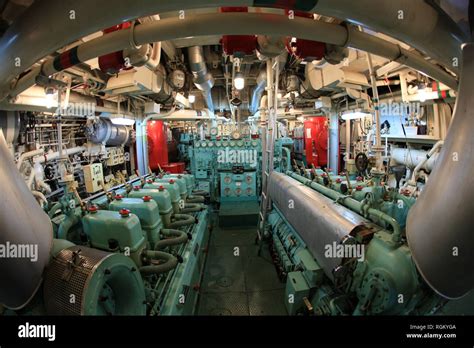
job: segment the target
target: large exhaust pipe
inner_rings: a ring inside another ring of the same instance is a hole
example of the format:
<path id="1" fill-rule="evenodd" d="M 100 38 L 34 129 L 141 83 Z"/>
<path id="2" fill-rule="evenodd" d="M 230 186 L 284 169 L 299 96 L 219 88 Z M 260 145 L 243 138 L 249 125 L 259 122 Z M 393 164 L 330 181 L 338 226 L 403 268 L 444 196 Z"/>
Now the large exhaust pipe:
<path id="1" fill-rule="evenodd" d="M 257 83 L 252 93 L 251 102 L 249 110 L 251 115 L 254 115 L 258 110 L 260 102 L 260 100 L 264 92 L 267 85 L 267 79 L 266 70 L 262 69 L 259 74 L 256 81 Z"/>
<path id="2" fill-rule="evenodd" d="M 214 112 L 214 106 L 212 98 L 211 90 L 214 85 L 214 78 L 208 71 L 201 46 L 188 47 L 189 64 L 194 77 L 194 83 L 197 88 L 202 91 L 204 97 L 208 108 L 212 112 Z"/>
<path id="3" fill-rule="evenodd" d="M 3 133 L 0 131 L 0 181 L 2 185 L 2 197 L 0 204 L 0 304 L 12 309 L 18 309 L 24 307 L 35 294 L 41 284 L 43 271 L 49 260 L 53 234 L 51 221 L 37 203 L 24 181 L 17 168 L 6 143 Z"/>
<path id="4" fill-rule="evenodd" d="M 456 103 L 453 120 L 430 179 L 413 208 L 409 212 L 407 223 L 407 235 L 409 246 L 418 269 L 425 280 L 434 290 L 442 296 L 450 299 L 460 298 L 474 288 L 474 273 L 472 269 L 474 262 L 474 235 L 473 231 L 474 221 L 474 138 L 472 134 L 474 127 L 474 81 L 472 77 L 474 73 L 474 44 L 470 43 L 463 46 L 463 66 L 461 74 L 459 93 Z"/>

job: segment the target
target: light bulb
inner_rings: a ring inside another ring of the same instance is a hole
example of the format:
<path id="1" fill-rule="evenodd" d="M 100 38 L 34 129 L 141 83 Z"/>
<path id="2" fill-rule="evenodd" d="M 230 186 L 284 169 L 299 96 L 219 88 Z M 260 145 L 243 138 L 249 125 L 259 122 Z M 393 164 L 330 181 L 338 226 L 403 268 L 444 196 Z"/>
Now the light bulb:
<path id="1" fill-rule="evenodd" d="M 191 93 L 188 97 L 188 100 L 191 104 L 195 102 L 195 96 L 192 94 Z"/>
<path id="2" fill-rule="evenodd" d="M 242 90 L 245 86 L 245 80 L 243 75 L 240 72 L 236 74 L 234 78 L 234 87 L 238 90 Z"/>

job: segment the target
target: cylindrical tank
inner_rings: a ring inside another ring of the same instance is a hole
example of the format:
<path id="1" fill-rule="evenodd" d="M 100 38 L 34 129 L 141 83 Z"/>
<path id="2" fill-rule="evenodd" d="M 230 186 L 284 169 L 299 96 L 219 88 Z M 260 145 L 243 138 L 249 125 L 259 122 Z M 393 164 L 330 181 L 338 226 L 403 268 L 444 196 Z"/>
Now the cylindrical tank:
<path id="1" fill-rule="evenodd" d="M 119 125 L 113 124 L 111 120 L 107 118 L 90 118 L 87 122 L 85 131 L 87 139 L 91 142 L 97 144 L 103 144 L 111 146 L 117 146 L 124 145 L 135 141 L 135 133 L 133 129 L 123 125 Z"/>
<path id="2" fill-rule="evenodd" d="M 158 170 L 160 166 L 168 164 L 168 151 L 166 130 L 163 121 L 156 121 L 155 120 L 147 122 L 148 153 L 149 155 L 149 165 L 152 170 Z"/>

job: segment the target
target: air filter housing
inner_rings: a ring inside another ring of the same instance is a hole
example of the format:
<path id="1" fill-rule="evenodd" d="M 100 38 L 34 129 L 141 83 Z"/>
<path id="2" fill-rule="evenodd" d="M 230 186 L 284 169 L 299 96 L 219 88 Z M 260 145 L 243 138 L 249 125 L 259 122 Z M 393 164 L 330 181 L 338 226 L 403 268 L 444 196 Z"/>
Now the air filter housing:
<path id="1" fill-rule="evenodd" d="M 45 272 L 44 289 L 44 301 L 47 313 L 51 315 L 146 315 L 146 310 L 144 285 L 141 276 L 134 263 L 131 259 L 121 254 L 115 254 L 80 246 L 75 246 L 62 250 L 52 259 Z"/>

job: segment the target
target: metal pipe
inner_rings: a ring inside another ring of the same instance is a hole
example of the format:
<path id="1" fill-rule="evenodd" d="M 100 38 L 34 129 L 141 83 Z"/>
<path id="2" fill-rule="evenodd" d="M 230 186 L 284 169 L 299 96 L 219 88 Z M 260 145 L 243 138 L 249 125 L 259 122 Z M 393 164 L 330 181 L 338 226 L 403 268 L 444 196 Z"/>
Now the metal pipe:
<path id="1" fill-rule="evenodd" d="M 437 66 L 427 61 L 419 54 L 403 49 L 398 45 L 360 31 L 356 28 L 299 17 L 289 21 L 286 16 L 263 13 L 247 13 L 227 12 L 220 13 L 197 15 L 186 19 L 186 25 L 178 18 L 170 18 L 144 24 L 131 28 L 113 32 L 101 37 L 86 42 L 63 53 L 59 57 L 69 56 L 73 54 L 77 63 L 120 50 L 128 46 L 130 37 L 134 37 L 137 45 L 191 36 L 195 37 L 218 34 L 229 35 L 269 35 L 292 36 L 304 39 L 320 41 L 339 46 L 348 46 L 381 56 L 391 60 L 400 62 L 440 81 L 452 88 L 457 89 L 457 81 L 453 76 Z M 57 62 L 62 58 L 48 59 L 39 67 L 35 67 L 28 73 L 18 80 L 12 90 L 7 90 L 8 83 L 13 79 L 8 71 L 3 71 L 4 67 L 0 65 L 0 82 L 5 80 L 6 84 L 0 84 L 1 90 L 0 99 L 8 94 L 16 95 L 34 84 L 36 77 L 40 74 L 51 75 L 66 68 Z M 18 69 L 14 69 L 15 74 L 19 74 Z"/>
<path id="2" fill-rule="evenodd" d="M 211 73 L 209 73 L 206 64 L 202 48 L 201 46 L 193 46 L 188 48 L 188 56 L 190 68 L 193 74 L 194 78 L 194 83 L 197 88 L 202 91 L 207 107 L 211 111 L 211 115 L 214 115 L 214 105 L 211 92 L 214 85 L 214 79 Z M 213 126 L 215 126 L 215 120 L 213 120 Z"/>
<path id="3" fill-rule="evenodd" d="M 398 39 L 416 48 L 442 63 L 451 70 L 455 72 L 459 69 L 455 64 L 455 58 L 461 63 L 461 46 L 467 39 L 461 30 L 451 18 L 438 7 L 433 6 L 431 2 L 425 1 L 402 0 L 377 2 L 377 7 L 372 0 L 319 0 L 311 11 L 319 14 L 338 18 L 370 28 L 376 31 L 381 32 Z"/>
<path id="4" fill-rule="evenodd" d="M 392 147 L 390 151 L 390 157 L 395 163 L 402 164 L 412 169 L 422 164 L 418 169 L 424 169 L 428 171 L 428 172 L 432 172 L 434 167 L 437 162 L 439 157 L 439 153 L 434 153 L 427 160 L 428 151 L 412 149 L 408 148 L 400 148 Z"/>
<path id="5" fill-rule="evenodd" d="M 474 288 L 474 272 L 470 271 L 474 262 L 474 235 L 473 231 L 474 219 L 474 202 L 472 198 L 474 194 L 474 138 L 471 133 L 474 126 L 474 119 L 471 113 L 474 107 L 474 81 L 472 77 L 474 73 L 474 43 L 468 43 L 463 46 L 463 63 L 459 93 L 456 103 L 453 118 L 448 133 L 434 169 L 427 184 L 414 205 L 409 212 L 407 220 L 407 239 L 415 263 L 425 281 L 439 294 L 446 298 L 451 299 L 459 298 L 465 295 Z"/>
<path id="6" fill-rule="evenodd" d="M 413 171 L 412 176 L 409 182 L 409 184 L 414 185 L 416 185 L 416 180 L 419 172 L 423 167 L 438 150 L 443 146 L 444 142 L 443 140 L 437 142 L 429 152 L 428 152 L 423 160 L 419 162 Z"/>
<path id="7" fill-rule="evenodd" d="M 43 155 L 44 151 L 44 149 L 42 148 L 40 149 L 22 153 L 19 158 L 17 162 L 17 168 L 18 170 L 22 167 L 21 166 L 26 159 L 41 155 Z"/>
<path id="8" fill-rule="evenodd" d="M 2 185 L 2 196 L 0 214 L 1 227 L 0 232 L 0 245 L 27 246 L 30 251 L 31 257 L 16 258 L 4 258 L 0 264 L 0 305 L 14 309 L 22 308 L 31 300 L 41 285 L 43 271 L 48 262 L 52 244 L 52 226 L 49 218 L 37 203 L 25 183 L 16 166 L 2 132 L 0 132 L 0 161 L 2 165 L 0 172 L 0 181 Z"/>
<path id="9" fill-rule="evenodd" d="M 118 23 L 152 14 L 196 8 L 213 8 L 221 6 L 276 6 L 277 2 L 257 2 L 246 0 L 212 0 L 178 0 L 165 2 L 159 1 L 135 0 L 132 6 L 128 0 L 114 0 L 114 6 L 103 5 L 99 6 L 92 0 L 84 0 L 77 3 L 70 0 L 37 1 L 25 11 L 26 12 L 10 26 L 0 41 L 1 61 L 14 61 L 16 57 L 22 57 L 21 66 L 13 69 L 7 64 L 0 66 L 0 99 L 6 96 L 9 85 L 14 78 L 43 57 L 80 38 Z M 347 18 L 382 32 L 386 31 L 402 39 L 441 61 L 446 61 L 447 65 L 452 66 L 451 57 L 458 52 L 463 39 L 459 29 L 447 15 L 435 10 L 429 3 L 422 1 L 403 0 L 401 8 L 400 2 L 386 3 L 375 8 L 370 0 L 354 2 L 350 0 L 319 0 L 314 7 L 302 4 L 295 9 L 315 12 L 340 18 Z M 62 14 L 71 12 L 71 8 L 75 9 L 73 14 L 87 16 L 87 21 L 72 20 Z M 187 22 L 191 19 L 186 16 L 186 22 L 180 20 L 180 25 L 193 30 L 193 25 Z M 397 20 L 397 12 L 403 10 L 406 20 Z M 31 45 L 31 37 L 35 37 L 35 45 Z M 52 17 L 56 20 L 45 20 Z M 58 26 L 63 30 L 57 31 Z M 97 11 L 90 11 L 93 7 Z"/>
<path id="10" fill-rule="evenodd" d="M 262 69 L 259 74 L 257 78 L 257 84 L 254 89 L 252 93 L 251 101 L 249 110 L 251 115 L 254 115 L 258 110 L 260 102 L 260 100 L 264 92 L 267 85 L 267 81 L 266 70 Z"/>

